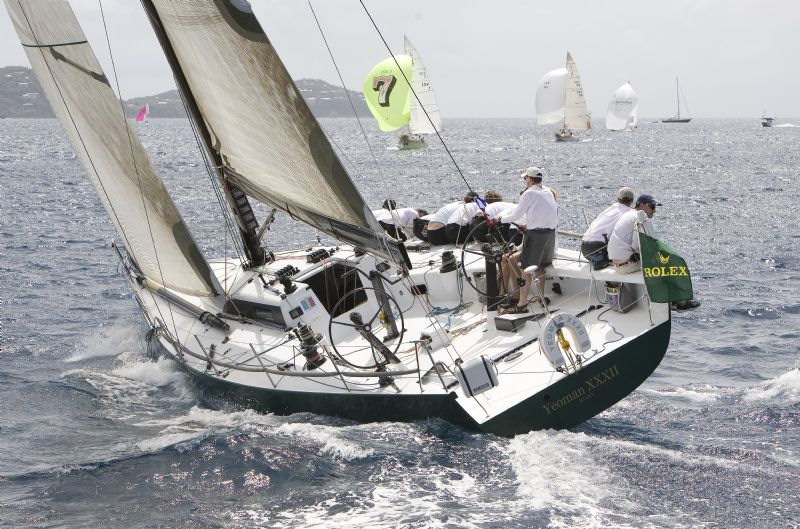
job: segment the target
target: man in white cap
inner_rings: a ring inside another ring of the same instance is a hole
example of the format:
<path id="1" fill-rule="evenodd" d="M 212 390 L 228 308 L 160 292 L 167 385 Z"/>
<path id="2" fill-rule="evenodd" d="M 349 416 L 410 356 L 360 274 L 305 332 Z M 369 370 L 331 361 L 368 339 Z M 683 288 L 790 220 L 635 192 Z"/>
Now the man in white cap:
<path id="1" fill-rule="evenodd" d="M 654 216 L 657 206 L 661 205 L 650 194 L 642 194 L 637 198 L 634 209 L 622 214 L 614 226 L 607 247 L 609 257 L 615 265 L 617 271 L 621 273 L 631 273 L 641 269 L 639 254 L 639 238 L 634 233 L 639 216 L 639 211 L 643 211 L 647 215 L 643 224 L 647 233 L 647 222 Z"/>
<path id="2" fill-rule="evenodd" d="M 595 271 L 606 267 L 610 262 L 607 249 L 608 242 L 615 224 L 623 214 L 630 211 L 634 198 L 633 190 L 629 187 L 623 187 L 618 192 L 616 202 L 604 210 L 589 226 L 582 237 L 581 254 L 591 262 Z"/>
<path id="3" fill-rule="evenodd" d="M 511 222 L 525 225 L 527 230 L 520 257 L 522 271 L 535 264 L 538 268 L 534 275 L 538 282 L 540 297 L 544 295 L 545 267 L 551 264 L 555 249 L 555 238 L 558 221 L 557 204 L 553 193 L 542 186 L 543 173 L 538 167 L 529 167 L 521 176 L 525 182 L 526 189 L 521 196 L 518 204 L 513 210 L 501 213 L 498 219 L 502 222 Z M 511 308 L 507 313 L 520 313 L 527 312 L 527 296 L 532 277 L 524 273 L 525 284 L 520 290 L 519 299 L 516 306 Z"/>

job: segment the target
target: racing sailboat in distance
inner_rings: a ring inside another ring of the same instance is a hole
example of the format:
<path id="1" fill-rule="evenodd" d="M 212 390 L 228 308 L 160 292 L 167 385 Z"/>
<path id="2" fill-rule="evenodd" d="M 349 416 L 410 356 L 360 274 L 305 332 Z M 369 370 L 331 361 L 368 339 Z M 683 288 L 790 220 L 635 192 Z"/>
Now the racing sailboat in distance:
<path id="1" fill-rule="evenodd" d="M 676 114 L 672 116 L 661 120 L 662 123 L 689 123 L 692 118 L 690 117 L 681 117 L 681 101 L 678 76 L 676 79 Z M 689 113 L 688 104 L 687 105 L 687 114 Z M 684 100 L 684 104 L 686 104 L 685 99 Z"/>
<path id="2" fill-rule="evenodd" d="M 363 87 L 364 96 L 368 106 L 382 131 L 392 131 L 404 127 L 408 127 L 398 138 L 398 150 L 426 148 L 425 134 L 435 134 L 442 131 L 441 117 L 435 95 L 425 67 L 418 52 L 408 38 L 404 36 L 404 54 L 387 58 L 372 69 L 365 79 Z"/>
<path id="3" fill-rule="evenodd" d="M 579 73 L 571 54 L 567 52 L 566 67 L 553 70 L 544 75 L 538 85 L 536 95 L 536 110 L 537 122 L 540 126 L 561 122 L 563 127 L 555 133 L 555 139 L 562 142 L 579 141 L 577 132 L 591 129 L 590 117 Z"/>

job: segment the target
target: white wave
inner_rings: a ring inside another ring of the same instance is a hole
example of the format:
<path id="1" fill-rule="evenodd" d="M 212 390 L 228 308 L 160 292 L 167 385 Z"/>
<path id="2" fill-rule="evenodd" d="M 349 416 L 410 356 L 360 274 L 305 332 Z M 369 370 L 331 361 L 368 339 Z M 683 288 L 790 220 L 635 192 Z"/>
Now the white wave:
<path id="1" fill-rule="evenodd" d="M 541 431 L 515 437 L 509 444 L 509 458 L 519 484 L 517 493 L 532 508 L 538 510 L 548 509 L 568 514 L 572 524 L 589 527 L 582 522 L 602 519 L 606 510 L 600 505 L 607 497 L 624 497 L 624 492 L 618 489 L 618 480 L 603 461 L 595 456 L 602 455 L 590 447 L 596 440 L 582 433 Z"/>
<path id="2" fill-rule="evenodd" d="M 761 383 L 754 387 L 749 388 L 744 391 L 743 398 L 744 402 L 750 402 L 773 401 L 778 402 L 782 405 L 797 403 L 800 399 L 800 369 L 796 368 L 788 372 L 780 375 L 776 378 Z"/>
<path id="3" fill-rule="evenodd" d="M 800 125 L 789 123 L 782 123 L 784 124 L 773 125 L 773 128 L 789 128 L 800 127 Z"/>
<path id="4" fill-rule="evenodd" d="M 360 459 L 374 455 L 374 450 L 361 447 L 355 443 L 341 437 L 340 432 L 345 431 L 347 428 L 326 426 L 317 424 L 297 423 L 285 423 L 277 427 L 276 432 L 288 435 L 295 435 L 303 438 L 312 440 L 323 445 L 319 452 L 323 454 L 328 454 L 344 460 L 353 460 Z"/>
<path id="5" fill-rule="evenodd" d="M 694 403 L 703 404 L 710 404 L 717 401 L 722 395 L 722 391 L 719 387 L 708 385 L 704 385 L 686 388 L 680 387 L 660 390 L 652 389 L 640 389 L 641 392 L 668 398 L 675 398 L 689 401 Z"/>
<path id="6" fill-rule="evenodd" d="M 184 375 L 174 361 L 166 357 L 161 357 L 153 361 L 144 359 L 139 353 L 122 353 L 118 358 L 120 365 L 112 370 L 112 374 L 149 385 L 157 387 L 163 387 L 183 382 L 186 380 Z"/>
<path id="7" fill-rule="evenodd" d="M 93 358 L 114 356 L 126 351 L 142 351 L 142 339 L 139 328 L 129 322 L 116 322 L 107 328 L 100 328 L 89 336 L 85 337 L 76 344 L 75 349 L 71 355 L 65 358 L 65 362 L 73 363 Z"/>
<path id="8" fill-rule="evenodd" d="M 186 415 L 174 417 L 141 421 L 137 422 L 135 426 L 162 428 L 155 436 L 138 442 L 137 446 L 141 451 L 152 452 L 160 451 L 173 446 L 179 451 L 195 448 L 198 443 L 209 436 L 234 431 L 251 431 L 260 426 L 275 424 L 274 416 L 260 414 L 252 410 L 247 410 L 239 412 L 229 412 L 214 410 L 193 406 Z"/>

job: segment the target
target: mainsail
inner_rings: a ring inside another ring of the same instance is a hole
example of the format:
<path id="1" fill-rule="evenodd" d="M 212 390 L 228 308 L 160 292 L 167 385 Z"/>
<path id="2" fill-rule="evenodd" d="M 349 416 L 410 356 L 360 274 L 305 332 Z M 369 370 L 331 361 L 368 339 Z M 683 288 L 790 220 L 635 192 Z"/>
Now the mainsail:
<path id="1" fill-rule="evenodd" d="M 610 130 L 623 130 L 627 128 L 635 128 L 638 123 L 638 96 L 629 83 L 625 83 L 615 91 L 609 104 L 606 120 L 606 127 Z"/>
<path id="2" fill-rule="evenodd" d="M 587 130 L 591 128 L 589 115 L 587 105 L 582 86 L 580 76 L 574 61 L 570 53 L 567 52 L 566 67 L 568 73 L 566 81 L 564 105 L 564 128 L 571 130 Z"/>
<path id="3" fill-rule="evenodd" d="M 408 38 L 404 37 L 405 54 L 411 57 L 412 65 L 412 75 L 411 79 L 413 90 L 416 95 L 410 93 L 410 112 L 409 131 L 413 134 L 432 134 L 442 131 L 440 112 L 431 83 L 428 78 L 426 69 L 419 54 Z"/>
<path id="4" fill-rule="evenodd" d="M 374 66 L 365 79 L 363 86 L 363 93 L 368 107 L 378 123 L 380 130 L 387 132 L 398 129 L 408 124 L 411 116 L 410 93 L 409 85 L 406 79 L 411 79 L 412 73 L 412 58 L 408 55 L 398 55 L 386 59 Z"/>
<path id="5" fill-rule="evenodd" d="M 145 151 L 125 116 L 122 108 L 92 51 L 68 3 L 61 0 L 5 0 L 6 6 L 33 69 L 78 158 L 86 170 L 91 182 L 114 224 L 127 250 L 139 269 L 149 281 L 183 293 L 204 296 L 216 296 L 221 290 Z"/>
<path id="6" fill-rule="evenodd" d="M 537 121 L 538 125 L 547 125 L 562 122 L 564 119 L 564 101 L 566 82 L 568 73 L 566 68 L 558 68 L 547 73 L 540 79 L 537 89 L 535 101 Z"/>
<path id="7" fill-rule="evenodd" d="M 406 260 L 400 245 L 386 237 L 356 188 L 254 15 L 248 3 L 240 0 L 196 0 L 177 2 L 170 0 L 142 0 L 173 69 L 182 80 L 179 85 L 199 113 L 192 116 L 209 140 L 207 145 L 215 160 L 219 160 L 223 177 L 253 197 L 283 211 L 340 240 L 392 259 Z"/>

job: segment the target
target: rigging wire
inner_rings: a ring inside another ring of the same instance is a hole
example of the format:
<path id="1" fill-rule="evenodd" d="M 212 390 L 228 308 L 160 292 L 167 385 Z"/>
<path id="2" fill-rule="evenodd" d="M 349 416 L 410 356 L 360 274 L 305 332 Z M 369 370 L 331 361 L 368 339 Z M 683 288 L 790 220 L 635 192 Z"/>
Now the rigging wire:
<path id="1" fill-rule="evenodd" d="M 156 245 L 154 238 L 147 208 L 147 205 L 142 187 L 139 166 L 136 161 L 131 134 L 131 130 L 127 121 L 124 108 L 122 95 L 117 73 L 109 36 L 107 25 L 101 0 L 98 0 L 103 26 L 116 87 L 123 121 L 127 135 L 130 153 L 137 179 L 137 186 L 139 190 L 148 230 L 153 248 L 157 266 L 163 287 L 167 288 Z M 171 303 L 167 302 L 167 306 L 169 310 L 176 338 L 179 339 L 178 332 Z M 149 291 L 157 308 L 158 304 L 155 301 L 152 291 Z M 159 312 L 163 319 L 163 315 L 159 308 Z M 119 228 L 123 229 L 121 223 Z"/>
<path id="2" fill-rule="evenodd" d="M 363 136 L 367 144 L 374 162 L 385 183 L 385 176 L 378 162 L 371 144 L 370 143 L 362 123 L 340 71 L 317 16 L 310 1 L 309 0 L 308 4 L 326 47 L 346 95 Z"/>
<path id="3" fill-rule="evenodd" d="M 367 144 L 372 158 L 383 182 L 385 188 L 387 187 L 386 182 L 386 178 L 378 162 L 371 144 L 370 144 L 362 123 L 357 113 L 356 109 L 340 71 L 318 18 L 309 0 L 308 4 L 330 57 L 341 83 L 363 136 Z M 380 238 L 386 251 L 396 266 L 401 265 L 395 257 L 389 246 L 385 236 Z M 336 143 L 331 136 L 326 131 L 325 134 L 339 150 L 347 160 L 347 157 L 343 150 Z M 355 167 L 348 159 L 348 163 Z"/>
<path id="4" fill-rule="evenodd" d="M 441 135 L 418 96 L 411 83 L 400 66 L 395 56 L 366 6 L 363 0 L 359 1 L 368 17 L 375 28 L 380 38 L 384 44 L 415 98 L 425 114 L 426 117 L 431 124 L 437 136 L 469 191 L 473 190 Z"/>

